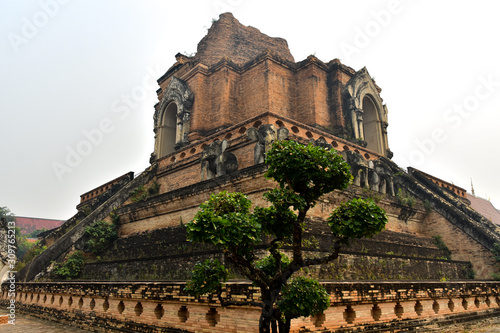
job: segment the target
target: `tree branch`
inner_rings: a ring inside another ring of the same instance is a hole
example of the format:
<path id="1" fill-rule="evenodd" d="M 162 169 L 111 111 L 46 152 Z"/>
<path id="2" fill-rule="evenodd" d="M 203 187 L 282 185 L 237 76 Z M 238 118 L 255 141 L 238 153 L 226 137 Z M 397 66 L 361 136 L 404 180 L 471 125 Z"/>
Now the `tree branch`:
<path id="1" fill-rule="evenodd" d="M 281 276 L 282 272 L 282 261 L 281 254 L 278 250 L 278 242 L 284 240 L 282 239 L 284 238 L 280 237 L 271 241 L 270 244 L 269 251 L 273 257 L 276 263 L 276 271 L 274 275 L 274 277 Z"/>
<path id="2" fill-rule="evenodd" d="M 334 244 L 334 248 L 332 252 L 332 253 L 327 256 L 320 258 L 311 258 L 304 260 L 303 267 L 314 265 L 318 265 L 322 264 L 327 263 L 336 259 L 337 259 L 340 253 L 341 246 L 341 242 L 337 240 Z"/>
<path id="3" fill-rule="evenodd" d="M 308 211 L 310 207 L 307 205 L 304 209 L 300 210 L 297 218 L 294 223 L 293 238 L 293 263 L 297 265 L 302 266 L 303 264 L 302 249 L 302 236 L 303 232 L 302 227 L 302 223 L 304 223 Z"/>
<path id="4" fill-rule="evenodd" d="M 271 281 L 264 272 L 257 268 L 244 258 L 236 253 L 232 252 L 225 252 L 229 254 L 228 259 L 248 278 L 257 284 L 260 288 L 267 288 L 271 283 Z"/>

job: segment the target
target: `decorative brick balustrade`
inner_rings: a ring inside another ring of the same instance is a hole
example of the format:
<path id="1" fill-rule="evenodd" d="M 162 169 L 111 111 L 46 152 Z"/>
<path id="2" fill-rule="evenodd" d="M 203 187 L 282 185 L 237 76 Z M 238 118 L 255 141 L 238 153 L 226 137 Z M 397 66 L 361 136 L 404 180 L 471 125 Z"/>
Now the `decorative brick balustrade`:
<path id="1" fill-rule="evenodd" d="M 39 317 L 54 320 L 84 328 L 94 327 L 124 329 L 136 332 L 151 332 L 153 328 L 158 332 L 257 332 L 260 308 L 248 306 L 221 307 L 218 302 L 207 297 L 196 299 L 186 294 L 183 290 L 185 283 L 167 282 L 58 282 L 52 283 L 17 283 L 16 310 Z M 374 330 L 407 329 L 433 324 L 445 324 L 500 315 L 500 283 L 496 282 L 323 282 L 330 295 L 331 305 L 323 314 L 314 317 L 294 319 L 292 323 L 292 332 L 333 330 L 346 332 L 362 325 L 366 331 Z M 258 300 L 260 295 L 259 289 L 246 282 L 231 282 L 225 285 L 224 295 L 235 300 Z M 4 305 L 9 301 L 5 285 L 0 303 Z"/>

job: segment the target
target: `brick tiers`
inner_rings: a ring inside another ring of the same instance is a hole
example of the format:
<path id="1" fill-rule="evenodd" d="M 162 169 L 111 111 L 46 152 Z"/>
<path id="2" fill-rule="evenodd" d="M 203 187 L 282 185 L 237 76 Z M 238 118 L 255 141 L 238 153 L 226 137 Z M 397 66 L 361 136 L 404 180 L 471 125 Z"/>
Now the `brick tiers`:
<path id="1" fill-rule="evenodd" d="M 62 282 L 58 283 L 17 283 L 16 308 L 35 316 L 80 326 L 84 328 L 97 327 L 138 332 L 225 332 L 258 332 L 258 323 L 260 308 L 247 306 L 235 307 L 223 307 L 206 297 L 196 299 L 183 292 L 184 283 L 164 282 Z M 406 330 L 437 323 L 441 325 L 499 315 L 500 309 L 500 282 L 323 282 L 330 295 L 331 305 L 323 314 L 308 318 L 300 318 L 292 320 L 292 332 L 337 330 L 344 333 L 363 326 L 365 332 L 373 330 Z M 224 294 L 234 300 L 259 300 L 259 289 L 246 282 L 230 282 L 225 287 Z M 7 292 L 5 288 L 0 303 L 8 304 Z"/>

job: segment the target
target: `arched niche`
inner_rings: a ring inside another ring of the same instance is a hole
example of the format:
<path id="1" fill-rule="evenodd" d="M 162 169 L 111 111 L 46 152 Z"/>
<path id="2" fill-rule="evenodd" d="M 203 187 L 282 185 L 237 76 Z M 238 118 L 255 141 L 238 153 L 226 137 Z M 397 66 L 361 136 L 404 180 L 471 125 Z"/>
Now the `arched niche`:
<path id="1" fill-rule="evenodd" d="M 363 68 L 354 75 L 347 83 L 343 91 L 343 111 L 347 126 L 346 131 L 350 139 L 357 144 L 363 144 L 369 149 L 383 156 L 393 157 L 388 147 L 387 130 L 388 123 L 387 118 L 387 108 L 383 103 L 379 93 L 379 89 L 365 68 Z"/>
<path id="2" fill-rule="evenodd" d="M 172 101 L 167 106 L 162 114 L 161 119 L 160 125 L 158 129 L 158 157 L 160 158 L 174 151 L 177 137 L 177 116 L 178 108 L 176 103 Z"/>
<path id="3" fill-rule="evenodd" d="M 152 155 L 151 162 L 168 154 L 180 148 L 189 144 L 188 137 L 190 125 L 191 109 L 193 105 L 194 96 L 186 82 L 173 76 L 165 89 L 161 101 L 157 107 L 154 115 L 155 149 Z"/>
<path id="4" fill-rule="evenodd" d="M 382 131 L 381 122 L 378 109 L 373 100 L 371 96 L 367 94 L 364 97 L 362 101 L 363 119 L 363 133 L 364 139 L 367 143 L 367 148 L 382 155 L 384 154 L 383 139 L 383 135 Z"/>

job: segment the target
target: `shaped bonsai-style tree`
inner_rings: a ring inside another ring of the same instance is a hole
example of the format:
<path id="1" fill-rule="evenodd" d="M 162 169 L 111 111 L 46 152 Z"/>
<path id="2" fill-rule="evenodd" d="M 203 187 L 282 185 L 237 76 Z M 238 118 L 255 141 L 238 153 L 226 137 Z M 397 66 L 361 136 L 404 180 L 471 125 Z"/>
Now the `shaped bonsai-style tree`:
<path id="1" fill-rule="evenodd" d="M 251 211 L 251 202 L 244 194 L 223 192 L 212 194 L 209 200 L 201 205 L 194 219 L 186 224 L 189 241 L 212 244 L 223 251 L 228 261 L 261 290 L 261 303 L 251 303 L 262 308 L 259 332 L 288 332 L 291 318 L 319 314 L 329 306 L 329 298 L 325 289 L 314 279 L 302 277 L 291 277 L 294 273 L 307 266 L 327 263 L 338 258 L 341 246 L 356 238 L 371 237 L 384 229 L 387 219 L 385 212 L 371 200 L 356 199 L 343 203 L 332 212 L 327 221 L 335 239 L 328 254 L 320 257 L 305 258 L 303 251 L 303 239 L 308 211 L 315 205 L 320 197 L 337 189 L 343 190 L 348 187 L 352 179 L 349 166 L 336 151 L 312 145 L 305 145 L 292 141 L 276 141 L 266 156 L 265 162 L 269 166 L 265 176 L 274 180 L 279 186 L 263 194 L 270 207 L 256 207 Z M 192 277 L 185 290 L 196 296 L 216 292 L 223 306 L 241 304 L 224 299 L 221 294 L 221 283 L 227 281 L 228 271 L 218 260 L 208 260 L 195 266 Z M 262 243 L 263 234 L 271 238 L 267 248 L 269 255 L 258 259 L 255 246 Z M 283 250 L 284 245 L 289 249 L 287 256 Z"/>

